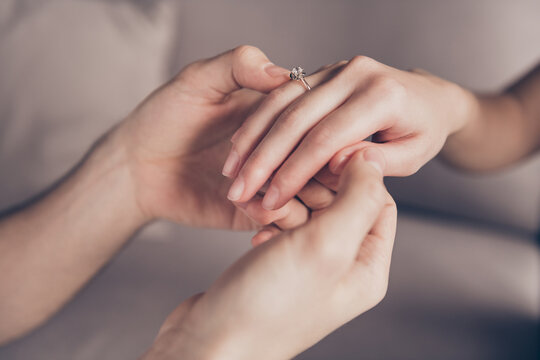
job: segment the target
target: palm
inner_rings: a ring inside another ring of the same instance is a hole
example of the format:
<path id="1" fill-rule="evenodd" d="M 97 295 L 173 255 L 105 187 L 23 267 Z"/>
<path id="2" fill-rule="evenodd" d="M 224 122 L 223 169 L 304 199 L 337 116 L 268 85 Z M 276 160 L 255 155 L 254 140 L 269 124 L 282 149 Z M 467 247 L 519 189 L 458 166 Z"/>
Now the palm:
<path id="1" fill-rule="evenodd" d="M 246 230 L 255 229 L 255 224 L 239 211 L 225 196 L 230 182 L 220 173 L 224 160 L 230 146 L 230 138 L 232 134 L 262 97 L 259 93 L 247 90 L 237 91 L 230 96 L 220 100 L 207 98 L 195 91 L 188 93 L 180 91 L 172 85 L 167 85 L 150 96 L 133 114 L 131 131 L 138 146 L 133 150 L 137 183 L 138 202 L 145 205 L 143 210 L 154 216 L 162 217 L 188 225 Z"/>

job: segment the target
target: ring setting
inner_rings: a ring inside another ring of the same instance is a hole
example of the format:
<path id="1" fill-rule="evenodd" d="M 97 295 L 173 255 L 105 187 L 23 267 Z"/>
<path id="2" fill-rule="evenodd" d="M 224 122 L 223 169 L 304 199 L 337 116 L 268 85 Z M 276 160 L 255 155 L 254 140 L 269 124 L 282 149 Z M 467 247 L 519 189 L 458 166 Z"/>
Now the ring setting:
<path id="1" fill-rule="evenodd" d="M 296 66 L 297 67 L 293 67 L 289 75 L 291 79 L 291 80 L 300 81 L 307 90 L 310 91 L 311 87 L 305 79 L 306 72 L 305 71 L 302 67 Z"/>

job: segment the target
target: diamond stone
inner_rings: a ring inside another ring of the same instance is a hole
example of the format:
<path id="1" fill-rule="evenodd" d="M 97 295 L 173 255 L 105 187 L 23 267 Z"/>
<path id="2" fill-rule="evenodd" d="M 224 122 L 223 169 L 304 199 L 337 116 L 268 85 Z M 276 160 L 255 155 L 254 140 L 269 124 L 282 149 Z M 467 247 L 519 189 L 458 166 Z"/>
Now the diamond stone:
<path id="1" fill-rule="evenodd" d="M 299 67 L 295 67 L 291 70 L 290 74 L 290 78 L 293 80 L 299 80 L 303 78 L 306 74 L 305 70 L 303 68 Z"/>

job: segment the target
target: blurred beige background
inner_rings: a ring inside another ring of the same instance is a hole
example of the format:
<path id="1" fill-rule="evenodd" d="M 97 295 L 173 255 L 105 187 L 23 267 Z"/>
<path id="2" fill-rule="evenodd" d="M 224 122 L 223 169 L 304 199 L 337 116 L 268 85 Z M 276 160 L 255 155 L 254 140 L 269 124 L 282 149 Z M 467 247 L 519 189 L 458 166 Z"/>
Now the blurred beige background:
<path id="1" fill-rule="evenodd" d="M 536 1 L 461 0 L 449 2 L 420 0 L 348 1 L 240 1 L 129 1 L 3 0 L 0 4 L 0 209 L 12 205 L 41 190 L 63 174 L 82 156 L 93 140 L 129 112 L 145 95 L 189 62 L 241 44 L 253 44 L 264 50 L 272 60 L 283 66 L 302 65 L 312 72 L 321 65 L 363 54 L 398 68 L 420 67 L 478 91 L 497 91 L 540 60 L 540 3 Z M 392 193 L 397 199 L 401 208 L 389 293 L 381 305 L 345 326 L 299 357 L 303 359 L 392 359 L 415 358 L 446 359 L 534 359 L 539 355 L 538 326 L 540 307 L 540 251 L 536 237 L 540 218 L 540 155 L 503 172 L 487 176 L 459 174 L 434 160 L 413 177 L 387 180 Z M 193 229 L 159 222 L 147 228 L 63 310 L 45 326 L 25 338 L 0 349 L 1 359 L 129 359 L 141 354 L 151 342 L 162 320 L 183 299 L 206 288 L 228 265 L 249 248 L 249 234 Z"/>

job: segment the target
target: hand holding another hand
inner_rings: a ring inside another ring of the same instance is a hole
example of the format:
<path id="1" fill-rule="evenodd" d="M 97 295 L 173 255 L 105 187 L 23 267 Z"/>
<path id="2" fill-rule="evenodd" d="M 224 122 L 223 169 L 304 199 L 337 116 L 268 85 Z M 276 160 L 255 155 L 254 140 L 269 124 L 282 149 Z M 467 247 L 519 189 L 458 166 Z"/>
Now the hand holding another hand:
<path id="1" fill-rule="evenodd" d="M 130 114 L 114 131 L 126 150 L 129 168 L 135 191 L 136 202 L 147 219 L 164 218 L 188 225 L 246 230 L 252 230 L 258 226 L 247 217 L 225 198 L 229 182 L 220 173 L 224 158 L 230 147 L 230 136 L 263 98 L 265 93 L 288 81 L 288 71 L 271 63 L 259 49 L 248 46 L 241 46 L 213 58 L 198 61 L 187 66 L 172 80 L 155 91 Z"/>
<path id="2" fill-rule="evenodd" d="M 204 293 L 191 298 L 179 306 L 168 318 L 162 327 L 152 347 L 143 359 L 207 359 L 218 358 L 241 359 L 273 359 L 290 358 L 309 347 L 340 326 L 376 305 L 385 296 L 396 223 L 396 207 L 383 186 L 381 169 L 385 169 L 382 153 L 372 149 L 354 155 L 342 174 L 336 198 L 328 207 L 314 212 L 308 223 L 292 230 L 283 232 L 253 249 L 234 264 Z"/>

